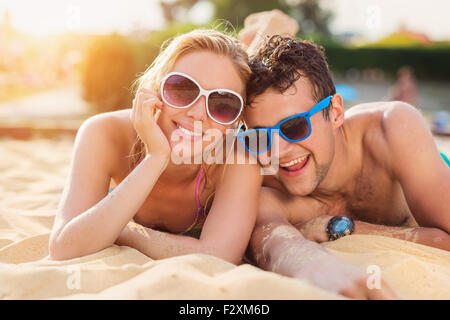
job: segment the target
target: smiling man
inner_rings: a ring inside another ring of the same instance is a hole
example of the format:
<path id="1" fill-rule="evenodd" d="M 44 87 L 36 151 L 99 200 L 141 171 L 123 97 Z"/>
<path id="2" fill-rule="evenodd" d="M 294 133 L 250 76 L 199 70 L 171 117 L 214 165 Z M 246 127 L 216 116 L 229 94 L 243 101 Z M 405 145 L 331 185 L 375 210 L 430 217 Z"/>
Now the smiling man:
<path id="1" fill-rule="evenodd" d="M 422 116 L 414 107 L 402 102 L 380 102 L 357 105 L 344 112 L 342 99 L 336 91 L 323 51 L 315 43 L 274 35 L 251 59 L 252 76 L 247 88 L 250 105 L 246 110 L 245 119 L 248 129 L 240 141 L 248 141 L 255 137 L 267 137 L 269 146 L 278 143 L 280 165 L 277 173 L 266 177 L 257 224 L 253 234 L 250 249 L 251 255 L 259 266 L 289 276 L 308 279 L 320 287 L 356 298 L 391 298 L 393 294 L 385 284 L 381 290 L 369 290 L 366 285 L 367 274 L 358 268 L 336 259 L 317 243 L 336 239 L 352 233 L 386 235 L 443 249 L 450 251 L 450 170 L 440 155 Z M 270 148 L 253 148 L 249 143 L 248 150 L 263 156 L 271 152 Z"/>

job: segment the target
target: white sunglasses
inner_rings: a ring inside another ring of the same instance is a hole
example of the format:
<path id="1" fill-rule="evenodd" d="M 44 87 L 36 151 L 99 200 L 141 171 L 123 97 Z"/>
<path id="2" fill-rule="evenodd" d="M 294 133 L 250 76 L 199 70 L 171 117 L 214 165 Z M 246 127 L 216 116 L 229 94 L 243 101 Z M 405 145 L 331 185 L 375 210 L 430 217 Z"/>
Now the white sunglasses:
<path id="1" fill-rule="evenodd" d="M 206 110 L 209 117 L 216 122 L 223 125 L 229 125 L 236 121 L 239 117 L 244 107 L 244 103 L 240 94 L 228 89 L 219 89 L 207 90 L 202 88 L 197 81 L 188 75 L 178 72 L 171 72 L 164 77 L 161 83 L 161 96 L 163 101 L 170 106 L 176 108 L 187 108 L 191 106 L 203 95 L 206 100 Z"/>

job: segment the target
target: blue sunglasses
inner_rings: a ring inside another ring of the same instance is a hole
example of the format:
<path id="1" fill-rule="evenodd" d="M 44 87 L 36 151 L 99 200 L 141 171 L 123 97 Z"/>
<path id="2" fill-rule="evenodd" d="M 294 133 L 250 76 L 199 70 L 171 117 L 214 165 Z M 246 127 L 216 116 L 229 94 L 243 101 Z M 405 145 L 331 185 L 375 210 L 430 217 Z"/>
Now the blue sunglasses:
<path id="1" fill-rule="evenodd" d="M 278 132 L 281 137 L 287 141 L 292 142 L 297 142 L 305 139 L 309 137 L 312 131 L 310 119 L 311 116 L 328 107 L 333 96 L 330 95 L 318 103 L 307 112 L 297 114 L 283 120 L 274 126 L 247 130 L 246 132 L 242 130 L 238 133 L 237 138 L 245 147 L 247 151 L 253 154 L 260 154 L 265 152 L 270 149 L 272 142 L 272 132 L 274 131 Z"/>

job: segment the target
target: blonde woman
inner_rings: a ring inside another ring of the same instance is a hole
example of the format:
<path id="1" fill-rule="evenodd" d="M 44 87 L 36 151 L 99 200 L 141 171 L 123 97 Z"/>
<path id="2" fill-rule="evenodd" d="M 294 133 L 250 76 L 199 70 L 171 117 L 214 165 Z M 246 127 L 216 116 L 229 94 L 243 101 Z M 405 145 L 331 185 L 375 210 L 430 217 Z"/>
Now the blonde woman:
<path id="1" fill-rule="evenodd" d="M 195 156 L 211 143 L 207 136 L 209 131 L 220 132 L 224 137 L 227 129 L 237 128 L 245 103 L 245 85 L 250 73 L 247 54 L 238 40 L 215 31 L 197 30 L 175 38 L 158 57 L 138 82 L 139 86 L 132 108 L 97 115 L 84 122 L 77 135 L 69 174 L 59 207 L 49 243 L 50 258 L 58 260 L 70 259 L 94 253 L 115 244 L 132 246 L 152 258 L 157 259 L 192 253 L 210 254 L 236 264 L 240 262 L 249 241 L 256 217 L 262 177 L 257 164 L 238 164 L 214 165 L 173 163 L 171 154 L 178 142 L 171 139 L 174 135 L 183 137 L 183 143 L 192 148 Z M 194 144 L 200 142 L 201 150 L 195 152 Z M 201 131 L 194 129 L 194 123 L 201 124 Z M 110 184 L 116 186 L 109 194 Z"/>

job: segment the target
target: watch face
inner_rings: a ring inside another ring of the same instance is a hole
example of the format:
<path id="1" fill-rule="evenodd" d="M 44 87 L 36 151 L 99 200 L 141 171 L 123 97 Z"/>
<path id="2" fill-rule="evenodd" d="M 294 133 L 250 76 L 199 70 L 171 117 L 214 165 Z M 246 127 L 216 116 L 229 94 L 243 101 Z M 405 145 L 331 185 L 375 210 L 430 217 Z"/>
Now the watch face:
<path id="1" fill-rule="evenodd" d="M 349 220 L 344 217 L 340 219 L 333 222 L 333 229 L 334 233 L 339 234 L 345 233 L 346 231 L 350 229 L 351 225 L 351 221 Z"/>
<path id="2" fill-rule="evenodd" d="M 344 216 L 334 216 L 329 222 L 327 229 L 328 234 L 330 240 L 335 240 L 344 236 L 352 234 L 354 228 L 354 224 L 352 219 Z"/>

